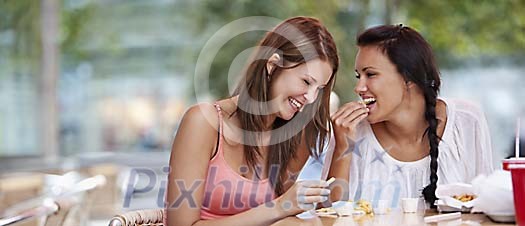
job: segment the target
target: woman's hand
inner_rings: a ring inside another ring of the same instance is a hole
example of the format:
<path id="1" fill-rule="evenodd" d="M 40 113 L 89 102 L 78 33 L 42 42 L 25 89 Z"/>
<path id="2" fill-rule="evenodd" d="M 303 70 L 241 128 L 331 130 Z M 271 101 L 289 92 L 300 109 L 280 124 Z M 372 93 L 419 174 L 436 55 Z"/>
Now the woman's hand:
<path id="1" fill-rule="evenodd" d="M 331 116 L 332 124 L 334 128 L 336 143 L 339 147 L 346 150 L 351 143 L 355 143 L 356 139 L 356 128 L 358 124 L 368 116 L 369 110 L 364 103 L 356 101 L 344 104 L 338 111 Z"/>
<path id="2" fill-rule="evenodd" d="M 285 216 L 295 215 L 302 212 L 306 210 L 310 210 L 315 208 L 315 203 L 323 202 L 327 200 L 330 193 L 330 190 L 327 188 L 329 184 L 325 181 L 313 180 L 305 180 L 303 181 L 298 181 L 286 192 L 276 200 L 277 208 L 281 210 L 281 213 Z"/>
<path id="3" fill-rule="evenodd" d="M 369 110 L 364 103 L 355 101 L 344 104 L 338 111 L 331 116 L 332 123 L 334 130 L 336 144 L 329 172 L 328 177 L 334 177 L 338 179 L 339 183 L 332 184 L 331 199 L 332 201 L 343 200 L 348 200 L 349 196 L 348 192 L 349 174 L 352 156 L 350 151 L 352 151 L 356 142 L 357 136 L 357 125 L 368 116 Z"/>

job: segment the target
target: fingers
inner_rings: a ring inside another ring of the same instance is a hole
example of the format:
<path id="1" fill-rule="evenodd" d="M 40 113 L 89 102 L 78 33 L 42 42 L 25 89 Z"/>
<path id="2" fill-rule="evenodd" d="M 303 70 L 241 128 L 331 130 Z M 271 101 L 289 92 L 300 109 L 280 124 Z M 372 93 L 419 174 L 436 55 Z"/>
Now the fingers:
<path id="1" fill-rule="evenodd" d="M 325 196 L 330 194 L 330 190 L 325 188 L 304 188 L 303 190 L 298 193 L 305 195 L 306 196 L 319 196 L 319 195 L 323 196 L 323 195 Z"/>
<path id="2" fill-rule="evenodd" d="M 298 205 L 300 209 L 305 210 L 310 210 L 316 208 L 316 205 L 313 203 L 304 204 L 306 203 L 301 203 Z"/>
<path id="3" fill-rule="evenodd" d="M 328 200 L 328 196 L 299 196 L 298 199 L 299 205 L 311 204 L 320 202 L 324 202 Z"/>
<path id="4" fill-rule="evenodd" d="M 301 181 L 297 181 L 297 184 L 304 188 L 321 188 L 328 187 L 329 183 L 323 180 L 299 180 Z"/>
<path id="5" fill-rule="evenodd" d="M 368 112 L 369 110 L 365 108 L 366 109 L 359 109 L 351 113 L 350 115 L 343 117 L 342 116 L 334 120 L 335 125 L 348 128 L 352 128 L 356 126 L 357 124 L 368 116 Z"/>
<path id="6" fill-rule="evenodd" d="M 329 186 L 328 182 L 321 180 L 304 180 L 300 181 L 296 181 L 294 185 L 282 196 L 278 198 L 279 202 L 284 211 L 293 215 L 305 210 L 314 209 L 317 203 L 326 201 L 329 199 L 330 191 L 327 187 Z"/>
<path id="7" fill-rule="evenodd" d="M 351 103 L 346 104 L 337 111 L 331 118 L 334 123 L 339 126 L 346 124 L 347 125 L 355 121 L 364 115 L 366 116 L 368 113 L 369 109 L 363 104 L 355 102 L 351 102 Z"/>
<path id="8" fill-rule="evenodd" d="M 366 107 L 367 106 L 361 103 L 357 102 L 353 101 L 355 102 L 350 102 L 345 104 L 338 109 L 331 117 L 333 119 L 338 117 L 342 114 L 347 111 L 353 111 L 362 107 Z"/>
<path id="9" fill-rule="evenodd" d="M 298 183 L 297 198 L 298 206 L 304 210 L 311 209 L 315 208 L 315 203 L 327 201 L 330 194 L 330 190 L 326 188 L 329 184 L 325 181 L 302 181 Z"/>
<path id="10" fill-rule="evenodd" d="M 368 116 L 368 110 L 365 110 L 363 113 L 360 109 L 359 111 L 361 111 L 355 114 L 360 114 L 355 117 L 348 117 L 343 120 L 342 120 L 340 125 L 344 127 L 353 127 Z"/>
<path id="11" fill-rule="evenodd" d="M 309 195 L 298 193 L 297 200 L 298 207 L 304 210 L 312 209 L 316 207 L 316 203 L 322 203 L 328 200 L 329 198 L 329 192 L 323 191 L 322 193 L 327 194 L 325 195 L 316 194 L 312 195 Z M 330 191 L 328 189 L 324 189 L 322 190 L 326 190 Z M 320 192 L 316 192 L 314 193 L 318 193 Z"/>

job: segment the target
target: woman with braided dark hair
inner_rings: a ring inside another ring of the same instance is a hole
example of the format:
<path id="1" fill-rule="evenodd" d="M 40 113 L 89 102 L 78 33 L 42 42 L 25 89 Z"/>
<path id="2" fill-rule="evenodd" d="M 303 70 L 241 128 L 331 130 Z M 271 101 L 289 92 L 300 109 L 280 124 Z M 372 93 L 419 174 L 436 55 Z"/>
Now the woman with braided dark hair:
<path id="1" fill-rule="evenodd" d="M 357 37 L 358 52 L 355 63 L 356 77 L 358 81 L 354 90 L 363 100 L 344 104 L 332 117 L 336 135 L 336 145 L 330 174 L 342 180 L 339 184 L 349 183 L 349 187 L 341 186 L 332 190 L 332 199 L 361 199 L 370 200 L 375 205 L 378 200 L 389 200 L 392 208 L 398 207 L 402 198 L 412 198 L 423 197 L 432 207 L 436 199 L 435 192 L 437 185 L 458 182 L 469 183 L 477 174 L 486 174 L 493 171 L 491 144 L 487 124 L 483 113 L 474 105 L 464 101 L 445 99 L 438 96 L 441 83 L 439 71 L 435 62 L 431 47 L 419 33 L 408 27 L 401 25 L 384 25 L 367 29 Z M 350 197 L 340 197 L 346 194 Z"/>

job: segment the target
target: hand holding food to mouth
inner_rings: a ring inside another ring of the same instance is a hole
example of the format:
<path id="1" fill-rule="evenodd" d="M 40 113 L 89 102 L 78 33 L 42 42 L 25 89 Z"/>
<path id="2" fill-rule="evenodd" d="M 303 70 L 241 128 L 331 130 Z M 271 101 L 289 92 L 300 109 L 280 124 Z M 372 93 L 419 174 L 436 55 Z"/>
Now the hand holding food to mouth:
<path id="1" fill-rule="evenodd" d="M 340 107 L 337 112 L 332 115 L 331 118 L 335 133 L 336 143 L 348 146 L 350 142 L 355 142 L 356 138 L 356 128 L 358 124 L 368 116 L 369 110 L 366 103 L 370 104 L 376 100 L 372 98 L 367 98 L 362 101 L 355 101 L 347 103 Z"/>

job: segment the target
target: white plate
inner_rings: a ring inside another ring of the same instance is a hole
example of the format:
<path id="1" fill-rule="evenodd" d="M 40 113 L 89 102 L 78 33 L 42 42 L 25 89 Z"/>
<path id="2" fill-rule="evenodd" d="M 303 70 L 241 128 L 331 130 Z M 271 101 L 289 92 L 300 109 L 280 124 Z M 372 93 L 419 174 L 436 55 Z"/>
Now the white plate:
<path id="1" fill-rule="evenodd" d="M 468 208 L 463 206 L 461 209 L 455 208 L 456 207 L 451 207 L 447 205 L 437 205 L 438 211 L 441 212 L 459 212 L 459 211 L 463 213 L 470 213 L 472 209 L 473 208 Z"/>
<path id="2" fill-rule="evenodd" d="M 301 213 L 295 216 L 301 219 L 309 219 L 317 217 L 328 216 L 337 216 L 337 215 L 336 211 L 332 208 L 322 208 L 327 211 L 319 211 L 319 209 L 314 211 L 314 210 L 305 211 Z"/>
<path id="3" fill-rule="evenodd" d="M 515 221 L 515 216 L 514 214 L 502 213 L 485 213 L 491 220 L 500 223 L 514 223 Z"/>

